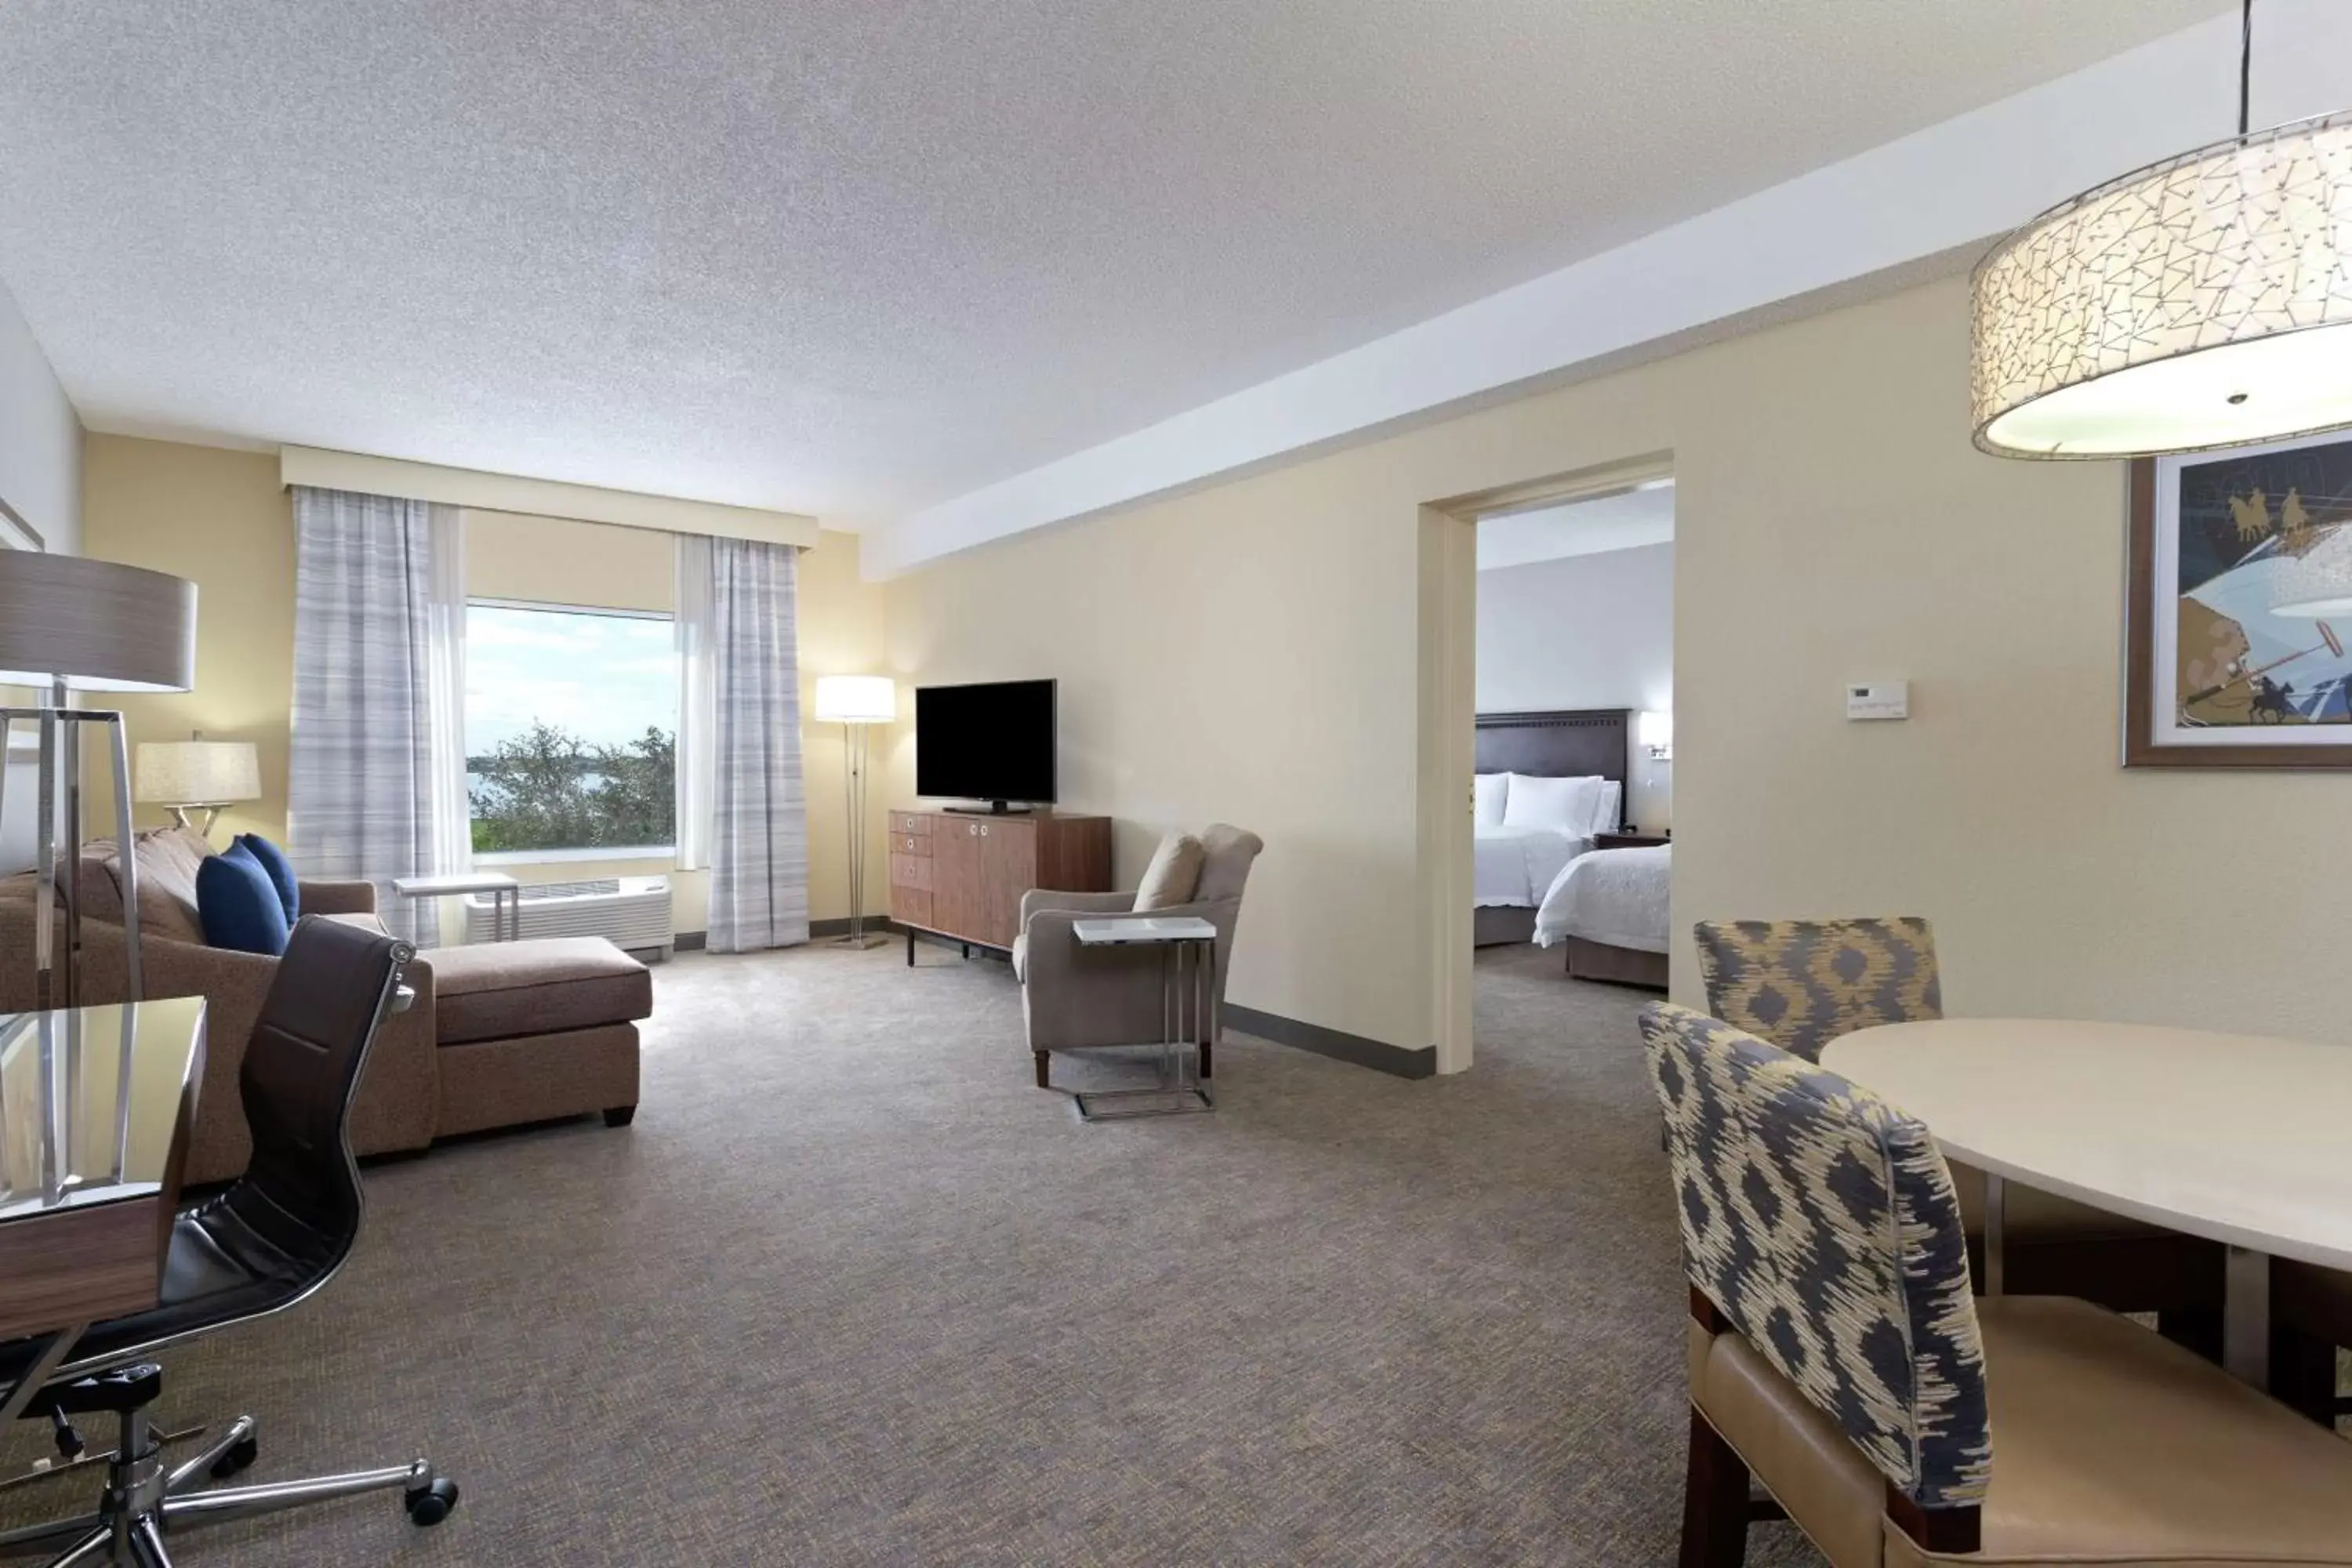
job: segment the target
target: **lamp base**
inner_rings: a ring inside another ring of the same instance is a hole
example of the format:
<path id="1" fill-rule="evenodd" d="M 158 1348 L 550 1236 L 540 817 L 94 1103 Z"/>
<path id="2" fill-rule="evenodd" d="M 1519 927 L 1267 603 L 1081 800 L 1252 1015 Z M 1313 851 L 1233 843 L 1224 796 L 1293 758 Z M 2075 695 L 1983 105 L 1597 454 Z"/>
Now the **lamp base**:
<path id="1" fill-rule="evenodd" d="M 887 933 L 870 933 L 848 934 L 831 939 L 826 945 L 861 951 L 869 950 L 886 945 L 891 941 Z"/>
<path id="2" fill-rule="evenodd" d="M 171 815 L 174 826 L 181 828 L 196 827 L 188 820 L 188 813 L 200 810 L 205 814 L 202 826 L 195 830 L 207 840 L 226 804 L 202 803 L 184 803 L 164 805 L 164 809 Z"/>

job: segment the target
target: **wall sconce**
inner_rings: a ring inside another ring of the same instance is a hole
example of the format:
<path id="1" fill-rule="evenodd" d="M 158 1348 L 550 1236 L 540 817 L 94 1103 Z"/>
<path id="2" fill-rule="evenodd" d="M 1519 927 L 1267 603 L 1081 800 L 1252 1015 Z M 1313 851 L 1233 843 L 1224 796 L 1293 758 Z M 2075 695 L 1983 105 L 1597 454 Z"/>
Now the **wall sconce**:
<path id="1" fill-rule="evenodd" d="M 1661 762 L 1671 762 L 1673 753 L 1673 716 L 1670 711 L 1646 710 L 1639 713 L 1637 720 L 1637 742 L 1645 748 L 1651 759 Z"/>

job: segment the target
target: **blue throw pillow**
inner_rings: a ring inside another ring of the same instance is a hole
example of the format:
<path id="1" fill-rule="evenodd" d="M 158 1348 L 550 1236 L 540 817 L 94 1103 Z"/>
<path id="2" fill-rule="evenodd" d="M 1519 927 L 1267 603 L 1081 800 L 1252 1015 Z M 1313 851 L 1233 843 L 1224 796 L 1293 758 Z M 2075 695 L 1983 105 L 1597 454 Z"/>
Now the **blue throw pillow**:
<path id="1" fill-rule="evenodd" d="M 286 949 L 290 929 L 277 890 L 258 859 L 240 843 L 225 853 L 207 857 L 198 867 L 195 880 L 199 917 L 207 946 L 279 957 Z"/>
<path id="2" fill-rule="evenodd" d="M 289 858 L 281 848 L 259 835 L 248 833 L 236 837 L 233 847 L 243 847 L 258 862 L 276 889 L 289 926 L 299 919 L 299 881 Z"/>

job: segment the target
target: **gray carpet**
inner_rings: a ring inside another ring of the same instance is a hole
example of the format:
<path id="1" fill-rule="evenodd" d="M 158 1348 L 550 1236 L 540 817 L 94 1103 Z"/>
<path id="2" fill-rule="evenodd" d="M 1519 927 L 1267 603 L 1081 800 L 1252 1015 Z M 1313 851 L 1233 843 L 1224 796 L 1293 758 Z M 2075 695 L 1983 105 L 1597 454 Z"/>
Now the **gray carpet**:
<path id="1" fill-rule="evenodd" d="M 1476 1071 L 1411 1083 L 1237 1036 L 1219 1058 L 1217 1115 L 1080 1126 L 1065 1100 L 1032 1088 L 1015 989 L 1003 964 L 889 949 L 680 960 L 659 971 L 637 1123 L 618 1132 L 590 1122 L 468 1141 L 371 1169 L 369 1228 L 353 1264 L 312 1304 L 169 1356 L 169 1417 L 260 1417 L 263 1479 L 429 1455 L 465 1489 L 455 1517 L 419 1532 L 387 1496 L 178 1539 L 181 1563 L 1666 1563 L 1680 1503 L 1683 1298 L 1656 1127 L 1632 1029 L 1641 994 L 1566 981 L 1552 956 L 1516 948 L 1480 955 Z M 9 1522 L 82 1502 L 83 1483 L 64 1478 L 0 1496 Z M 1751 1563 L 1815 1562 L 1785 1526 L 1760 1526 Z M 40 1451 L 30 1426 L 7 1436 L 12 1458 Z"/>

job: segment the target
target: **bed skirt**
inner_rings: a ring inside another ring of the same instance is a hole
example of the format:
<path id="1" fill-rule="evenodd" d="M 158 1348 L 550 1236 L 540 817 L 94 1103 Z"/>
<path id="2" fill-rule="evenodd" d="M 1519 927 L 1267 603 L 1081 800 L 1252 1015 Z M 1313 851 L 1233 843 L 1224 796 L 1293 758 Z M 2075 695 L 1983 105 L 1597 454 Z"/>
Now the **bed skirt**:
<path id="1" fill-rule="evenodd" d="M 1562 938 L 1566 952 L 1566 972 L 1570 977 L 1665 991 L 1668 986 L 1668 955 L 1596 942 L 1571 935 Z"/>
<path id="2" fill-rule="evenodd" d="M 1533 908 L 1508 906 L 1481 906 L 1474 908 L 1474 948 L 1528 942 L 1533 939 L 1537 912 Z"/>

